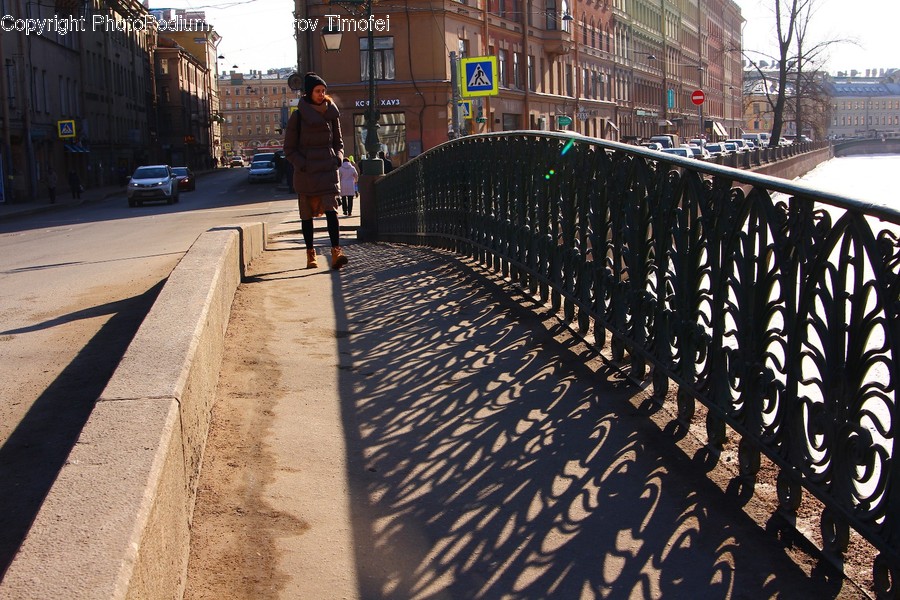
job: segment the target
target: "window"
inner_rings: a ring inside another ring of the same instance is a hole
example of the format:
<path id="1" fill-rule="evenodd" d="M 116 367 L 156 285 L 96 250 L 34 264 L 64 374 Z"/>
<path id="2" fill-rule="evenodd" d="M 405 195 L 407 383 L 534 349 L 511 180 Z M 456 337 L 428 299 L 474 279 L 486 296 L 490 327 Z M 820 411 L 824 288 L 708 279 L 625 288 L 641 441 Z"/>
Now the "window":
<path id="1" fill-rule="evenodd" d="M 406 134 L 405 113 L 380 113 L 378 135 L 382 147 L 388 155 L 400 155 L 406 152 Z M 354 155 L 361 156 L 365 154 L 364 145 L 366 135 L 365 124 L 365 117 L 362 113 L 354 115 L 355 142 Z"/>
<path id="2" fill-rule="evenodd" d="M 528 54 L 527 59 L 527 67 L 528 87 L 530 91 L 535 91 L 535 77 L 534 56 Z"/>
<path id="3" fill-rule="evenodd" d="M 7 88 L 9 108 L 15 110 L 16 106 L 17 85 L 16 84 L 17 78 L 15 62 L 8 59 L 4 69 L 5 73 Z"/>
<path id="4" fill-rule="evenodd" d="M 518 89 L 522 89 L 521 69 L 520 64 L 520 53 L 514 51 L 513 55 L 512 76 L 512 83 L 514 87 Z"/>
<path id="5" fill-rule="evenodd" d="M 161 73 L 166 76 L 169 72 L 169 68 L 168 59 L 161 59 L 160 64 Z"/>
<path id="6" fill-rule="evenodd" d="M 500 86 L 508 88 L 509 86 L 508 71 L 508 52 L 504 49 L 500 49 L 498 53 L 498 60 L 499 82 Z"/>
<path id="7" fill-rule="evenodd" d="M 393 80 L 395 76 L 394 51 L 394 36 L 374 37 L 374 78 L 380 80 Z M 369 57 L 368 38 L 364 37 L 360 39 L 360 65 L 361 81 L 368 81 L 369 77 L 368 66 Z"/>
<path id="8" fill-rule="evenodd" d="M 556 4 L 555 0 L 547 0 L 545 12 L 546 16 L 546 30 L 552 31 L 557 29 L 557 11 Z"/>

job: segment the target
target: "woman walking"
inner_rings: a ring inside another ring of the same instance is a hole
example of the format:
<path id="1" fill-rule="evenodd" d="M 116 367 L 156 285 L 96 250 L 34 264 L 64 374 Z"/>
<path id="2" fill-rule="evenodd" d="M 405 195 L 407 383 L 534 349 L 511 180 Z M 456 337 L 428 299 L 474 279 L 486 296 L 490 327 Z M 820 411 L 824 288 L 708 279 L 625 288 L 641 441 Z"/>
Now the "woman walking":
<path id="1" fill-rule="evenodd" d="M 332 268 L 339 269 L 348 262 L 339 244 L 339 225 L 336 211 L 339 203 L 338 169 L 343 161 L 343 145 L 339 120 L 340 113 L 331 97 L 326 94 L 327 83 L 315 73 L 309 71 L 304 78 L 304 96 L 300 99 L 297 109 L 290 117 L 286 130 L 284 145 L 285 157 L 294 168 L 293 185 L 297 193 L 302 232 L 307 252 L 307 268 L 318 268 L 317 257 L 313 242 L 314 234 L 313 219 L 325 214 L 332 250 Z"/>
<path id="2" fill-rule="evenodd" d="M 358 179 L 358 171 L 350 160 L 345 157 L 339 171 L 341 202 L 344 216 L 351 216 L 352 214 L 354 197 L 356 193 L 356 187 Z"/>

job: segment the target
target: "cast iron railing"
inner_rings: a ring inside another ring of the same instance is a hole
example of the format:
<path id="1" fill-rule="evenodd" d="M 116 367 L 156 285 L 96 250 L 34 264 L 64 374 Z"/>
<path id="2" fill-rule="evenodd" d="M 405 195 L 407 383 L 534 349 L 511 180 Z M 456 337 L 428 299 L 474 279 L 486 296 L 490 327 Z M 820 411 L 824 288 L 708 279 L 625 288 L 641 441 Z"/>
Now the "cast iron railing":
<path id="1" fill-rule="evenodd" d="M 823 193 L 783 180 L 610 142 L 552 133 L 513 132 L 464 137 L 430 150 L 375 184 L 378 240 L 442 246 L 478 258 L 551 303 L 584 334 L 594 325 L 594 339 L 603 344 L 608 332 L 612 357 L 627 363 L 635 376 L 651 376 L 656 397 L 662 401 L 673 381 L 679 420 L 690 421 L 698 400 L 708 408 L 706 428 L 712 448 L 722 448 L 728 426 L 740 436 L 738 454 L 741 474 L 753 486 L 763 453 L 778 466 L 777 489 L 781 510 L 795 512 L 805 488 L 825 505 L 819 517 L 825 552 L 844 553 L 852 526 L 879 551 L 872 571 L 879 595 L 894 595 L 900 555 L 900 484 L 893 460 L 899 367 L 893 357 L 900 342 L 899 213 L 894 210 Z"/>

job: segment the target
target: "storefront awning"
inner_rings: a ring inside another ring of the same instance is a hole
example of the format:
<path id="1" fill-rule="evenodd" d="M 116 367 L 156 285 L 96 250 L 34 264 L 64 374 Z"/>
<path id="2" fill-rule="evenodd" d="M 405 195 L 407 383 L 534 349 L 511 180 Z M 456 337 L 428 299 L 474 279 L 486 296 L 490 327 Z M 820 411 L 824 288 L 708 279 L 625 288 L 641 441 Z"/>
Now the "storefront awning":
<path id="1" fill-rule="evenodd" d="M 721 123 L 717 121 L 712 121 L 713 128 L 713 132 L 717 135 L 727 138 L 728 136 L 728 132 Z"/>
<path id="2" fill-rule="evenodd" d="M 607 120 L 606 123 L 607 127 L 616 132 L 617 133 L 619 132 L 619 128 L 611 121 Z"/>
<path id="3" fill-rule="evenodd" d="M 673 125 L 672 121 L 671 121 L 667 119 L 660 119 L 658 123 L 659 126 L 663 126 L 664 127 Z"/>
<path id="4" fill-rule="evenodd" d="M 64 144 L 64 148 L 66 152 L 75 153 L 88 153 L 89 150 L 78 144 Z"/>

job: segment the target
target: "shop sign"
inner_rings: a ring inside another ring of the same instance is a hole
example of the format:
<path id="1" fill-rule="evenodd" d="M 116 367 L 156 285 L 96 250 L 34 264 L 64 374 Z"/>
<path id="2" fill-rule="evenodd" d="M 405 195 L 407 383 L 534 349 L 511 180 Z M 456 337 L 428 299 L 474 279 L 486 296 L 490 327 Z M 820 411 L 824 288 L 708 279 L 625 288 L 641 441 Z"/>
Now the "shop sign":
<path id="1" fill-rule="evenodd" d="M 378 103 L 381 107 L 390 106 L 400 106 L 401 104 L 400 99 L 394 98 L 396 99 L 380 99 Z M 368 106 L 368 100 L 355 100 L 355 108 L 363 108 Z"/>

